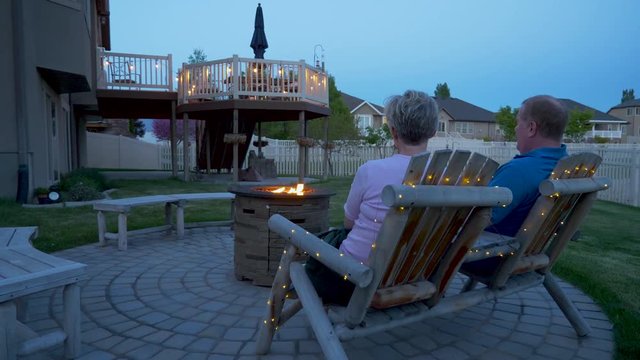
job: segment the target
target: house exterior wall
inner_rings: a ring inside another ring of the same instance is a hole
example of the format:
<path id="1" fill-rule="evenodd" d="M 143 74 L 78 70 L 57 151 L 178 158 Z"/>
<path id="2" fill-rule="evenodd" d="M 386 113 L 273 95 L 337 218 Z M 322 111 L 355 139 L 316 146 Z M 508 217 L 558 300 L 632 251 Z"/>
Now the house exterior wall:
<path id="1" fill-rule="evenodd" d="M 383 116 L 378 114 L 378 112 L 369 105 L 365 104 L 352 112 L 354 118 L 354 122 L 356 118 L 357 120 L 358 115 L 366 115 L 371 116 L 372 124 L 372 128 L 376 129 L 382 126 L 383 122 Z M 356 125 L 357 127 L 357 122 Z"/>
<path id="2" fill-rule="evenodd" d="M 638 107 L 633 107 L 612 109 L 607 113 L 613 116 L 620 118 L 620 119 L 628 121 L 627 125 L 623 127 L 622 142 L 636 142 L 640 137 L 640 106 Z M 628 115 L 628 109 L 631 109 L 631 113 L 632 114 Z"/>
<path id="3" fill-rule="evenodd" d="M 41 76 L 36 67 L 40 67 L 85 76 L 92 89 L 95 82 L 94 69 L 95 40 L 93 0 L 35 0 L 27 1 L 13 0 L 0 2 L 0 46 L 3 50 L 0 55 L 3 64 L 0 68 L 3 81 L 0 85 L 0 98 L 4 114 L 0 121 L 3 130 L 0 134 L 0 166 L 3 170 L 0 176 L 0 197 L 15 198 L 18 187 L 18 168 L 20 160 L 20 132 L 26 134 L 26 140 L 22 146 L 26 151 L 26 163 L 28 170 L 28 192 L 30 196 L 35 187 L 52 185 L 52 153 L 56 154 L 58 174 L 69 171 L 73 166 L 71 153 L 78 150 L 71 147 L 78 135 L 75 126 L 74 105 L 95 102 L 95 92 L 69 99 L 69 95 L 57 94 Z M 22 8 L 22 18 L 13 17 L 15 7 L 19 3 Z M 14 53 L 14 39 L 23 39 L 17 46 L 20 50 Z M 46 119 L 53 114 L 56 118 L 55 125 Z M 16 94 L 16 80 L 22 87 L 22 91 Z M 19 28 L 18 36 L 14 36 L 13 27 Z M 21 64 L 16 64 L 16 59 L 21 59 Z M 55 106 L 55 112 L 51 112 L 51 106 Z M 58 136 L 52 138 L 53 130 Z"/>

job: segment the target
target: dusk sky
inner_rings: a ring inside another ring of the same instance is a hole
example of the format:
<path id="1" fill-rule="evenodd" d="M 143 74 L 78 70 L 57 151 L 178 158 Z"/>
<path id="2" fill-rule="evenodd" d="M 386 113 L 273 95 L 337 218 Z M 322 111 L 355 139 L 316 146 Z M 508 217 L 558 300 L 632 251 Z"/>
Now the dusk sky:
<path id="1" fill-rule="evenodd" d="M 453 96 L 493 111 L 504 105 L 518 106 L 524 98 L 542 93 L 575 100 L 605 112 L 619 103 L 623 89 L 632 88 L 640 98 L 640 0 L 465 0 L 436 1 L 430 0 L 352 1 L 262 0 L 268 44 L 264 59 L 313 61 L 315 45 L 323 46 L 327 72 L 335 76 L 338 89 L 382 106 L 387 97 L 410 88 L 433 94 L 437 82 L 447 82 Z M 257 1 L 171 0 L 110 0 L 112 51 L 160 55 L 172 53 L 176 70 L 195 48 L 203 49 L 209 60 L 226 58 L 236 54 L 242 57 L 254 57 L 250 46 Z"/>

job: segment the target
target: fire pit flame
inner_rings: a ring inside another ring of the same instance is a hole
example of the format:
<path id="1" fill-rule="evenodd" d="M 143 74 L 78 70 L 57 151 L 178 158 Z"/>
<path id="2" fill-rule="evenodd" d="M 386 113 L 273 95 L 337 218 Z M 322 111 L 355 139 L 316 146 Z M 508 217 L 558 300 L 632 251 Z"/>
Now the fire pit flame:
<path id="1" fill-rule="evenodd" d="M 297 184 L 295 188 L 294 187 L 290 187 L 288 188 L 283 186 L 273 190 L 271 190 L 272 193 L 276 193 L 278 194 L 283 193 L 290 194 L 294 194 L 298 196 L 303 196 L 304 194 L 304 184 Z"/>

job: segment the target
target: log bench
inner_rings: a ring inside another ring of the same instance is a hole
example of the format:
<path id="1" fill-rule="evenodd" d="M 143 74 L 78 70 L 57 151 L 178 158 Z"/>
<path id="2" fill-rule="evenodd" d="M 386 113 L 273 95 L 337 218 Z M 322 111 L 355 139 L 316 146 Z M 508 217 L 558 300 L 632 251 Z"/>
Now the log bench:
<path id="1" fill-rule="evenodd" d="M 175 228 L 178 238 L 182 238 L 184 235 L 185 224 L 184 219 L 184 208 L 188 202 L 192 201 L 213 200 L 233 200 L 236 195 L 226 192 L 221 192 L 217 193 L 196 193 L 144 196 L 100 201 L 95 203 L 93 207 L 97 212 L 99 245 L 106 246 L 106 240 L 118 240 L 118 250 L 127 250 L 127 239 L 128 235 L 133 235 L 173 229 Z M 131 209 L 139 206 L 158 205 L 164 203 L 165 213 L 165 224 L 161 226 L 129 231 L 127 229 L 127 217 Z M 106 231 L 106 223 L 105 212 L 114 212 L 118 213 L 118 233 L 110 233 Z M 231 220 L 227 221 L 190 224 L 191 227 L 199 226 L 222 225 L 231 224 Z M 175 225 L 172 221 L 172 206 L 176 206 Z"/>
<path id="2" fill-rule="evenodd" d="M 66 358 L 74 358 L 80 355 L 81 333 L 80 287 L 76 284 L 85 276 L 86 265 L 59 258 L 39 251 L 31 246 L 31 240 L 37 236 L 37 227 L 26 228 L 0 228 L 0 359 L 16 359 L 17 355 L 24 356 L 63 343 Z M 63 288 L 63 307 L 64 311 L 62 328 L 40 336 L 24 324 L 26 307 L 23 300 L 25 296 L 59 287 Z"/>

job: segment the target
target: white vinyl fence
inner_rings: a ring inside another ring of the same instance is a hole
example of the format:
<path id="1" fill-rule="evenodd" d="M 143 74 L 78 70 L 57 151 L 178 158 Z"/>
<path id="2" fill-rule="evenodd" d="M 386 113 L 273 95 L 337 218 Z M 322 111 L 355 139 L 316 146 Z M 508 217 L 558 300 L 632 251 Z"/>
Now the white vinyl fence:
<path id="1" fill-rule="evenodd" d="M 567 144 L 569 153 L 586 152 L 596 153 L 604 159 L 598 170 L 597 175 L 609 177 L 613 183 L 610 189 L 599 193 L 599 199 L 635 206 L 640 206 L 640 146 L 627 144 Z M 394 150 L 392 146 L 376 147 L 355 142 L 336 145 L 330 152 L 330 176 L 353 176 L 359 167 L 366 161 L 385 157 L 393 154 Z M 515 142 L 485 142 L 477 140 L 471 140 L 444 138 L 434 138 L 429 141 L 428 151 L 432 151 L 446 148 L 467 150 L 483 154 L 495 160 L 501 164 L 513 158 L 517 153 Z M 294 140 L 283 140 L 265 139 L 270 144 L 262 149 L 265 157 L 275 159 L 278 175 L 289 175 L 298 173 L 298 146 Z M 323 151 L 321 147 L 317 146 L 309 149 L 308 176 L 321 176 L 323 172 Z M 257 149 L 253 145 L 249 148 L 257 153 Z"/>
<path id="2" fill-rule="evenodd" d="M 170 143 L 166 141 L 160 141 L 155 144 L 123 136 L 87 132 L 87 148 L 88 166 L 93 168 L 114 169 L 157 170 L 171 170 L 171 152 Z M 177 149 L 178 170 L 183 170 L 183 148 L 182 143 L 179 143 Z M 195 146 L 189 146 L 190 154 L 189 160 L 191 169 L 195 169 Z"/>

